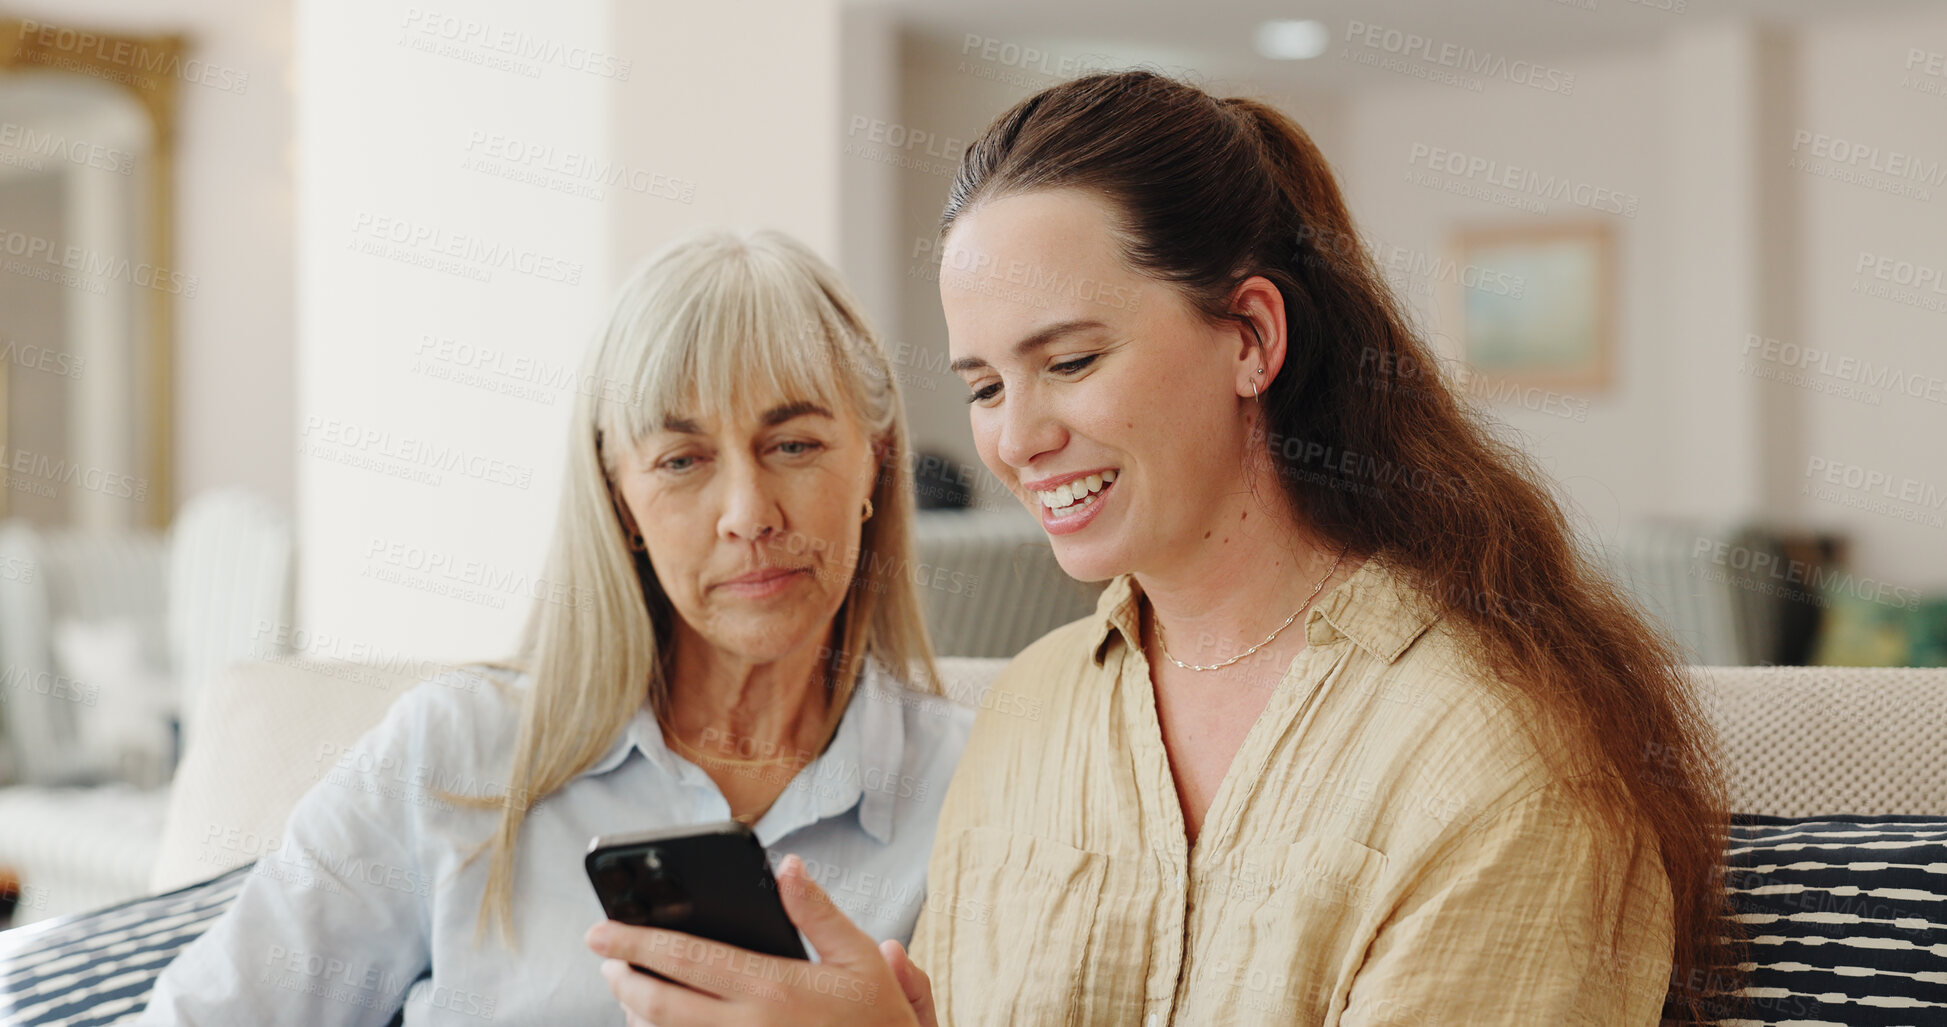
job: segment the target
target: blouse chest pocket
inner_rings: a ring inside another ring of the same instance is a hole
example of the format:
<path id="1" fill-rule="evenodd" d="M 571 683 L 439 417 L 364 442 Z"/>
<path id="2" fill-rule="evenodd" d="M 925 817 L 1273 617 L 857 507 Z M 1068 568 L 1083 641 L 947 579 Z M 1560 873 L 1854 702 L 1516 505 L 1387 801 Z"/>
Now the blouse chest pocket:
<path id="1" fill-rule="evenodd" d="M 1387 864 L 1385 854 L 1344 837 L 1320 834 L 1285 844 L 1242 845 L 1222 862 L 1200 874 L 1195 893 L 1194 945 L 1189 987 L 1192 1008 L 1226 1010 L 1232 1023 L 1323 1023 L 1334 990 L 1358 968 Z"/>
<path id="2" fill-rule="evenodd" d="M 946 964 L 938 969 L 950 975 L 942 1021 L 962 1027 L 979 1024 L 1061 1024 L 1073 1022 L 1083 997 L 1087 961 L 1104 886 L 1106 857 L 1048 839 L 981 825 L 942 841 L 952 852 L 950 871 L 928 899 L 928 914 L 945 922 Z"/>

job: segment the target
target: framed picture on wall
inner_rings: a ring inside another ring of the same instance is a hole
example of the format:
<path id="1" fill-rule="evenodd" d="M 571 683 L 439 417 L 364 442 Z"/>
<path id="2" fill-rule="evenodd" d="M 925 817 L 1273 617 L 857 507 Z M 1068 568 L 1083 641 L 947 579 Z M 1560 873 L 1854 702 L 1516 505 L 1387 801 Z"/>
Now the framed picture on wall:
<path id="1" fill-rule="evenodd" d="M 1455 248 L 1464 286 L 1456 291 L 1463 358 L 1472 372 L 1494 381 L 1593 393 L 1609 388 L 1613 375 L 1615 290 L 1613 236 L 1610 226 L 1601 222 L 1568 222 L 1553 224 L 1469 229 L 1458 232 Z"/>

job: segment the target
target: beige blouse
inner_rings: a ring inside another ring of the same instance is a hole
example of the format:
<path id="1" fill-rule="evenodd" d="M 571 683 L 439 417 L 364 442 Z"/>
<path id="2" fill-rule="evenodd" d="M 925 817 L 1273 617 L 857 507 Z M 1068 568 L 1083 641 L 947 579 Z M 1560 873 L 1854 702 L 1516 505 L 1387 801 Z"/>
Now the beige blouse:
<path id="1" fill-rule="evenodd" d="M 1306 642 L 1233 759 L 1192 849 L 1166 757 L 1139 631 L 1140 590 L 1127 575 L 1108 586 L 1094 615 L 1054 631 L 1025 650 L 995 680 L 943 805 L 913 957 L 932 977 L 942 1025 L 1084 1024 L 1523 1025 L 1655 1025 L 1669 981 L 1673 936 L 1671 894 L 1652 840 L 1604 833 L 1570 803 L 1563 778 L 1544 768 L 1513 707 L 1496 698 L 1430 603 L 1377 560 L 1370 560 L 1305 615 Z M 1606 879 L 1593 866 L 1598 849 L 1610 856 Z"/>

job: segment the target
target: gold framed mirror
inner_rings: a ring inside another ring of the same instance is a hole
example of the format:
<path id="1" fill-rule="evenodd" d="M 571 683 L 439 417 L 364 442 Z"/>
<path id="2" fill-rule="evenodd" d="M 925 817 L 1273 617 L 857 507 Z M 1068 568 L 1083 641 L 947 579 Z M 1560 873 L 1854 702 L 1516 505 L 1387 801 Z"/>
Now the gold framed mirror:
<path id="1" fill-rule="evenodd" d="M 175 156 L 178 91 L 188 42 L 181 34 L 133 35 L 0 16 L 0 476 L 0 513 L 54 526 L 101 528 L 166 527 L 173 507 L 173 408 L 176 296 L 194 296 L 197 281 L 174 266 Z"/>

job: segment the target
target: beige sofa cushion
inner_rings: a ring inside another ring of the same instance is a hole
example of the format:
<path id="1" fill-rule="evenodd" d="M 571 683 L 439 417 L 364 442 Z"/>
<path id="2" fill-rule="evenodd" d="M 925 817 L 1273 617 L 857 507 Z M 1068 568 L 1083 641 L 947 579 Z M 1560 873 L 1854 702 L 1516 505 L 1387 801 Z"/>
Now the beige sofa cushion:
<path id="1" fill-rule="evenodd" d="M 1722 742 L 1733 810 L 1793 818 L 1832 813 L 1947 815 L 1947 668 L 1911 669 L 1824 667 L 1713 667 L 1692 669 L 1703 705 Z"/>
<path id="2" fill-rule="evenodd" d="M 237 664 L 207 682 L 197 697 L 197 731 L 176 771 L 151 884 L 158 892 L 205 879 L 232 867 L 254 861 L 279 839 L 289 810 L 331 765 L 320 758 L 325 746 L 346 747 L 363 735 L 421 677 L 359 663 L 291 660 Z"/>

